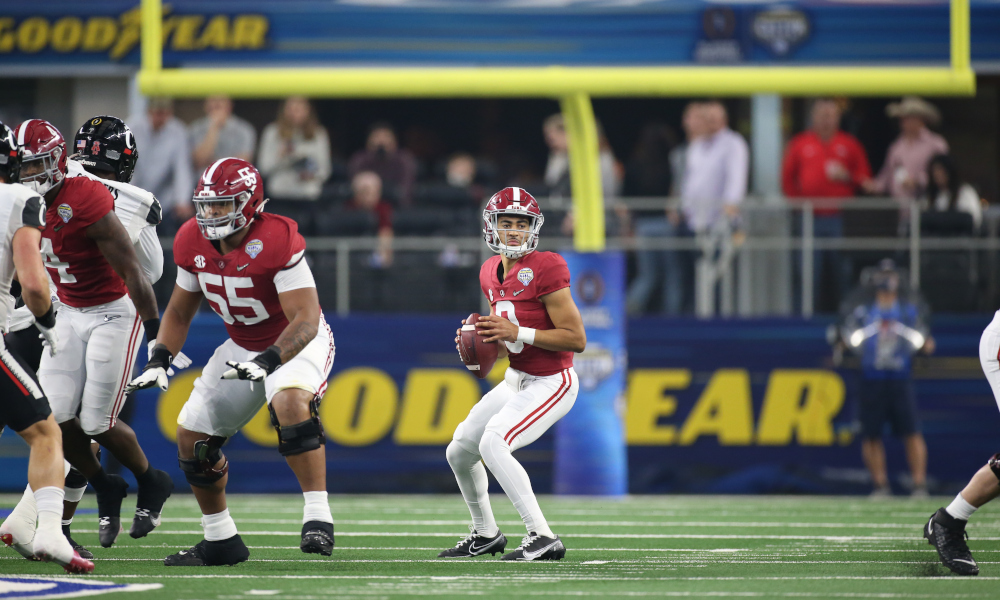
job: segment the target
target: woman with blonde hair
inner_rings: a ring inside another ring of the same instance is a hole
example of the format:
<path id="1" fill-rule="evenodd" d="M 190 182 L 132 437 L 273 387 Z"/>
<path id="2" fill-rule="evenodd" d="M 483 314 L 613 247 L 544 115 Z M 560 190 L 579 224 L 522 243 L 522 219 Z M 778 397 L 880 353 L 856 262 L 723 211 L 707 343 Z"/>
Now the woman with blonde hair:
<path id="1" fill-rule="evenodd" d="M 331 173 L 330 145 L 328 133 L 320 123 L 309 100 L 300 96 L 292 96 L 285 100 L 278 114 L 277 120 L 264 128 L 258 152 L 258 168 L 267 181 L 268 195 L 277 200 L 316 201 L 320 196 L 323 183 Z"/>

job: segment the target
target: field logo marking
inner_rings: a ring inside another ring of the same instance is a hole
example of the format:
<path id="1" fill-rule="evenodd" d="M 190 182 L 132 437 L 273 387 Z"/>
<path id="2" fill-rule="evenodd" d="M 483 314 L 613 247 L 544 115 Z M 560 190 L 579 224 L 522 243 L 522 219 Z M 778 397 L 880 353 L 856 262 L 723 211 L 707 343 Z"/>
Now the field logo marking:
<path id="1" fill-rule="evenodd" d="M 113 592 L 137 592 L 153 590 L 162 588 L 162 584 L 120 584 L 104 581 L 52 578 L 0 576 L 0 599 L 17 598 L 28 598 L 37 600 L 46 599 L 56 599 L 98 595 Z"/>

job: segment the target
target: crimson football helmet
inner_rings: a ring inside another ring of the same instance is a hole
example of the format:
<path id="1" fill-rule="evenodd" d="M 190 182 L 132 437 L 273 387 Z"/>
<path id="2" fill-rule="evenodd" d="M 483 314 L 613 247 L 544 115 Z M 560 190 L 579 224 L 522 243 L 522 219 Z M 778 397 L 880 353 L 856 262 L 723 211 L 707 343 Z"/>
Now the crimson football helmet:
<path id="1" fill-rule="evenodd" d="M 263 180 L 257 169 L 247 161 L 231 157 L 217 160 L 204 171 L 196 185 L 193 197 L 196 210 L 196 221 L 203 236 L 210 240 L 222 239 L 250 225 L 257 213 L 261 212 L 266 201 L 263 192 Z M 221 212 L 219 208 L 224 208 L 226 212 Z"/>
<path id="2" fill-rule="evenodd" d="M 22 153 L 22 159 L 20 183 L 24 184 L 42 196 L 63 180 L 67 174 L 67 156 L 65 140 L 60 132 L 49 122 L 41 119 L 30 119 L 20 124 L 15 133 L 18 146 Z"/>
<path id="3" fill-rule="evenodd" d="M 521 187 L 507 187 L 493 195 L 483 212 L 483 237 L 490 249 L 508 258 L 517 259 L 537 249 L 539 232 L 545 219 L 535 198 Z M 529 218 L 530 224 L 527 231 L 501 229 L 497 226 L 501 215 L 510 215 Z M 514 231 L 526 235 L 519 246 L 506 245 L 505 237 L 501 237 L 501 232 Z"/>

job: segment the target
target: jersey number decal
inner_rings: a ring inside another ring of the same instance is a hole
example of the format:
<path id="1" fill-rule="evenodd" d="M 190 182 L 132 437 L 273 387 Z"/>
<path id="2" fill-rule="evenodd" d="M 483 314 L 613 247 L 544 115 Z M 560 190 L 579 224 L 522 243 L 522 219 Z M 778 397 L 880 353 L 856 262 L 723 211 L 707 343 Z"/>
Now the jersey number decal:
<path id="1" fill-rule="evenodd" d="M 244 289 L 253 288 L 253 283 L 251 277 L 225 277 L 215 274 L 200 272 L 198 276 L 204 296 L 211 302 L 216 311 L 228 325 L 238 321 L 246 325 L 252 325 L 262 322 L 270 316 L 261 302 L 253 298 L 237 296 L 237 289 Z M 241 307 L 252 308 L 255 316 L 232 315 L 228 307 Z M 209 291 L 208 285 L 223 287 L 226 293 L 226 298 Z"/>
<path id="2" fill-rule="evenodd" d="M 515 312 L 514 304 L 510 301 L 504 300 L 497 302 L 495 310 L 497 315 L 508 320 L 515 325 L 519 325 Z M 518 354 L 524 349 L 524 342 L 518 341 L 516 342 L 504 342 L 508 349 L 509 353 Z"/>
<path id="3" fill-rule="evenodd" d="M 41 240 L 41 251 L 44 257 L 46 269 L 56 270 L 59 274 L 60 283 L 76 283 L 78 279 L 72 274 L 68 273 L 69 263 L 63 262 L 55 255 L 51 239 L 43 237 Z"/>

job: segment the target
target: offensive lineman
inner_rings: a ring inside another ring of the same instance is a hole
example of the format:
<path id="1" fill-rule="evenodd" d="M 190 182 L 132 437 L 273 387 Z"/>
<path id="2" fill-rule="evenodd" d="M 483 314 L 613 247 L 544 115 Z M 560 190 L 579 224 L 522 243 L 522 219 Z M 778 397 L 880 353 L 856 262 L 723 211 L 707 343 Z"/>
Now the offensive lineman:
<path id="1" fill-rule="evenodd" d="M 163 252 L 155 229 L 161 220 L 161 209 L 158 201 L 153 194 L 129 184 L 139 154 L 131 131 L 123 121 L 113 116 L 95 116 L 83 124 L 77 132 L 74 141 L 75 152 L 67 162 L 67 177 L 86 177 L 102 183 L 115 198 L 115 214 L 125 227 L 133 244 L 142 270 L 152 285 L 158 280 L 163 271 Z M 87 481 L 81 472 L 72 467 L 66 477 L 64 510 L 62 524 L 64 533 L 76 551 L 84 558 L 93 558 L 93 554 L 72 538 L 70 529 L 77 506 L 86 489 Z M 145 497 L 149 490 L 148 486 L 141 489 L 130 535 L 135 538 L 143 537 L 158 524 L 163 502 Z M 21 354 L 35 352 L 35 364 L 41 356 L 41 348 L 27 331 L 15 337 Z M 23 331 L 34 323 L 31 313 L 24 307 L 16 310 L 10 326 L 12 332 Z M 112 429 L 127 435 L 134 435 L 126 422 L 116 419 Z M 182 355 L 174 363 L 179 367 L 187 366 L 190 360 Z"/>
<path id="2" fill-rule="evenodd" d="M 924 527 L 923 535 L 936 549 L 942 564 L 958 575 L 973 576 L 978 575 L 979 569 L 966 542 L 965 526 L 974 512 L 987 503 L 1000 495 L 1000 452 L 991 457 L 986 465 L 979 469 L 966 486 L 947 507 L 942 507 L 932 515 Z M 981 365 L 997 401 L 1000 406 L 1000 340 L 1000 311 L 997 311 L 992 321 L 985 329 L 981 337 L 979 351 Z"/>
<path id="3" fill-rule="evenodd" d="M 17 141 L 24 154 L 21 181 L 44 196 L 48 205 L 47 226 L 42 239 L 42 254 L 63 306 L 55 328 L 59 335 L 59 359 L 43 354 L 38 375 L 43 388 L 48 391 L 56 421 L 60 423 L 66 457 L 87 479 L 97 492 L 100 544 L 110 548 L 121 530 L 120 509 L 128 484 L 119 476 L 106 474 L 91 450 L 90 439 L 97 441 L 135 474 L 139 487 L 137 508 L 147 509 L 141 514 L 137 511 L 130 533 L 144 535 L 153 529 L 159 511 L 173 486 L 167 473 L 151 468 L 131 428 L 115 427 L 125 396 L 125 384 L 129 380 L 144 329 L 150 342 L 155 339 L 160 325 L 152 288 L 139 263 L 129 234 L 115 213 L 115 199 L 105 186 L 90 176 L 69 177 L 65 139 L 50 123 L 35 118 L 22 123 L 16 131 Z"/>
<path id="4" fill-rule="evenodd" d="M 501 341 L 500 356 L 509 356 L 510 364 L 503 382 L 486 394 L 457 428 L 445 454 L 472 515 L 473 532 L 455 546 L 440 553 L 438 557 L 453 558 L 502 553 L 508 541 L 498 528 L 490 507 L 486 466 L 492 472 L 519 513 L 528 531 L 517 549 L 502 556 L 503 560 L 560 560 L 566 551 L 559 537 L 551 531 L 537 503 L 527 473 L 511 453 L 535 440 L 572 409 L 580 385 L 573 365 L 573 352 L 583 352 L 587 341 L 582 319 L 569 290 L 570 276 L 565 260 L 554 252 L 535 252 L 543 217 L 535 199 L 522 188 L 505 188 L 493 196 L 484 211 L 484 238 L 489 248 L 500 255 L 488 259 L 481 268 L 480 284 L 491 305 L 491 314 L 474 324 L 463 321 L 463 329 L 476 328 L 485 341 Z"/>
<path id="5" fill-rule="evenodd" d="M 279 450 L 295 474 L 305 495 L 301 551 L 331 556 L 334 541 L 333 521 L 326 493 L 325 438 L 318 416 L 318 403 L 325 389 L 335 353 L 333 336 L 322 315 L 312 274 L 304 258 L 305 242 L 293 220 L 263 212 L 265 200 L 261 176 L 254 166 L 240 158 L 217 159 L 200 177 L 193 196 L 197 214 L 179 229 L 173 245 L 178 272 L 177 282 L 164 315 L 159 337 L 144 372 L 130 383 L 128 389 L 167 388 L 166 370 L 182 347 L 203 297 L 225 322 L 230 339 L 218 348 L 205 366 L 179 416 L 177 434 L 179 463 L 201 508 L 205 539 L 192 548 L 165 558 L 166 566 L 232 565 L 247 560 L 249 553 L 228 510 L 225 495 L 229 464 L 221 449 L 226 441 L 253 418 L 266 402 L 279 437 Z"/>
<path id="6" fill-rule="evenodd" d="M 30 445 L 28 476 L 33 494 L 21 511 L 30 513 L 30 525 L 13 513 L 0 526 L 0 540 L 23 553 L 30 547 L 32 557 L 58 563 L 69 573 L 88 573 L 93 571 L 93 563 L 80 557 L 59 528 L 63 502 L 64 467 L 61 433 L 37 379 L 16 353 L 10 352 L 0 337 L 0 431 L 8 424 Z M 55 328 L 55 311 L 50 297 L 48 281 L 39 251 L 41 232 L 45 226 L 46 206 L 42 196 L 24 186 L 17 184 L 22 159 L 13 132 L 0 122 L 0 221 L 3 225 L 4 238 L 0 248 L 0 289 L 6 295 L 0 305 L 0 326 L 5 336 L 7 319 L 13 309 L 13 299 L 8 293 L 16 273 L 20 281 L 24 299 L 52 353 L 58 347 L 58 338 Z"/>

